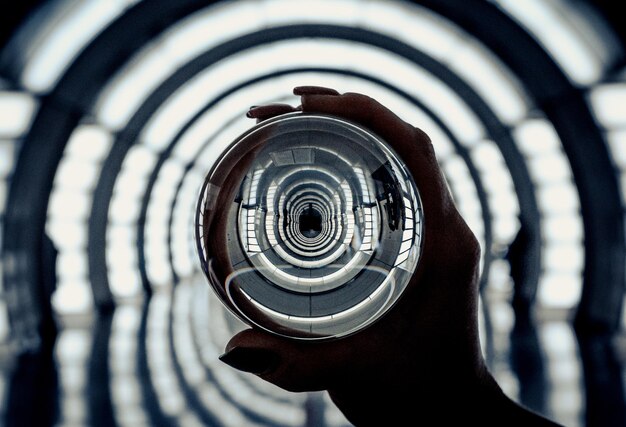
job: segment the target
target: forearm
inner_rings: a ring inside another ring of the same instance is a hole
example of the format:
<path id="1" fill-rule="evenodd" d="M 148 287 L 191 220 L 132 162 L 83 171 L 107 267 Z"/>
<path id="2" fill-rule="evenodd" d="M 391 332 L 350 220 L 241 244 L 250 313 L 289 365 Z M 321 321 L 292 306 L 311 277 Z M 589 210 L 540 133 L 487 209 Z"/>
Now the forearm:
<path id="1" fill-rule="evenodd" d="M 423 426 L 440 425 L 520 426 L 528 427 L 541 426 L 559 426 L 557 424 L 520 406 L 505 395 L 490 375 L 486 373 L 473 384 L 449 384 L 432 387 L 416 384 L 390 387 L 363 384 L 353 387 L 346 387 L 329 391 L 330 397 L 351 423 L 356 426 L 407 425 Z"/>

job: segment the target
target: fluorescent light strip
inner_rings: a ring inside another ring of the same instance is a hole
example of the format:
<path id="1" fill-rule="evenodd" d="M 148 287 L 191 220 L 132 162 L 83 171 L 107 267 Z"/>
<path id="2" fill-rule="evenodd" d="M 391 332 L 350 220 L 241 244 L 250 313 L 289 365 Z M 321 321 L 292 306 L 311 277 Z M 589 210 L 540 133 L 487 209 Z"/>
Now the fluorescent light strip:
<path id="1" fill-rule="evenodd" d="M 135 423 L 147 424 L 149 416 L 143 408 L 141 396 L 139 378 L 135 354 L 136 344 L 138 337 L 138 330 L 140 322 L 140 307 L 132 305 L 123 305 L 116 308 L 113 319 L 112 331 L 109 341 L 109 356 L 108 363 L 110 375 L 111 401 L 113 408 L 113 414 L 118 425 L 123 426 L 137 425 Z"/>
<path id="2" fill-rule="evenodd" d="M 196 206 L 198 189 L 202 187 L 203 177 L 196 173 L 190 172 L 185 176 L 181 185 L 179 196 L 173 209 L 172 238 L 172 245 L 171 250 L 173 257 L 173 267 L 176 273 L 180 277 L 188 277 L 199 271 L 199 267 L 195 251 L 193 227 L 195 210 Z"/>
<path id="3" fill-rule="evenodd" d="M 559 174 L 563 175 L 563 179 L 554 179 L 560 177 L 547 175 L 543 171 L 539 171 L 535 168 L 530 168 L 531 177 L 537 186 L 541 211 L 545 214 L 551 211 L 571 211 L 580 209 L 576 188 L 574 186 L 571 170 L 562 150 L 560 140 L 551 123 L 543 119 L 529 119 L 514 129 L 513 135 L 520 150 L 528 160 L 530 164 L 543 161 L 545 166 L 554 164 L 555 169 L 559 167 Z"/>
<path id="4" fill-rule="evenodd" d="M 89 215 L 91 204 L 91 194 L 64 188 L 59 186 L 54 186 L 52 192 L 48 209 L 49 214 L 55 218 L 65 218 L 63 219 L 78 221 L 86 219 Z"/>
<path id="5" fill-rule="evenodd" d="M 512 0 L 492 0 L 524 26 L 541 44 L 573 82 L 583 85 L 591 85 L 599 79 L 607 64 L 601 60 L 609 55 L 605 52 L 597 52 L 603 47 L 599 46 L 592 48 L 586 41 L 586 36 L 570 23 L 583 20 L 584 16 L 570 3 L 559 7 L 558 2 L 547 2 L 540 0 L 527 0 L 523 2 Z"/>
<path id="6" fill-rule="evenodd" d="M 546 397 L 549 404 L 546 410 L 560 423 L 564 425 L 575 425 L 584 419 L 584 397 L 580 387 L 583 376 L 583 371 L 579 360 L 578 345 L 569 321 L 553 321 L 542 322 L 538 330 L 539 344 L 543 354 L 546 372 L 551 373 L 547 377 L 546 389 L 550 391 Z"/>
<path id="7" fill-rule="evenodd" d="M 126 265 L 122 266 L 120 261 L 117 259 L 117 266 L 114 259 L 108 262 L 109 270 L 108 275 L 110 288 L 115 297 L 119 301 L 125 299 L 134 298 L 141 294 L 142 290 L 141 285 L 141 278 L 138 269 L 138 265 L 136 261 L 136 256 L 132 260 L 135 262 L 126 261 Z M 116 249 L 120 249 L 120 246 L 111 244 L 110 246 Z"/>
<path id="8" fill-rule="evenodd" d="M 476 188 L 465 163 L 460 156 L 454 155 L 450 155 L 442 165 L 442 169 L 448 181 L 461 214 L 478 239 L 484 253 L 485 249 L 484 225 L 482 219 L 482 208 L 479 201 Z"/>
<path id="9" fill-rule="evenodd" d="M 583 269 L 584 251 L 582 244 L 584 235 L 577 190 L 574 185 L 569 163 L 565 160 L 555 160 L 564 157 L 559 137 L 550 122 L 543 119 L 529 119 L 514 129 L 513 134 L 517 145 L 530 165 L 543 163 L 544 167 L 553 162 L 559 169 L 559 173 L 547 174 L 535 167 L 530 167 L 529 171 L 536 189 L 541 216 L 542 244 L 542 272 L 539 280 L 538 297 L 539 303 L 547 307 L 572 308 L 579 302 L 582 288 L 582 278 L 579 272 Z M 562 257 L 554 255 L 566 253 L 571 259 L 564 267 Z"/>
<path id="10" fill-rule="evenodd" d="M 22 92 L 12 92 L 0 91 L 0 138 L 17 138 L 21 137 L 28 131 L 36 110 L 38 106 L 38 102 L 30 95 Z"/>
<path id="11" fill-rule="evenodd" d="M 75 280 L 76 279 L 86 279 L 88 274 L 88 264 L 85 252 L 82 248 L 77 248 L 73 249 L 60 251 L 57 257 L 56 270 L 58 278 Z"/>
<path id="12" fill-rule="evenodd" d="M 65 327 L 60 329 L 55 342 L 54 353 L 54 358 L 59 379 L 58 400 L 59 408 L 71 408 L 71 410 L 60 410 L 59 419 L 55 421 L 60 425 L 84 425 L 89 423 L 86 386 L 88 375 L 89 360 L 93 337 L 92 330 Z"/>
<path id="13" fill-rule="evenodd" d="M 449 66 L 453 71 L 467 82 L 491 108 L 500 121 L 506 124 L 512 124 L 521 120 L 528 112 L 528 107 L 522 85 L 496 57 L 476 42 L 459 43 L 450 53 L 444 64 Z"/>
<path id="14" fill-rule="evenodd" d="M 626 114 L 624 107 L 626 104 L 626 82 L 607 83 L 595 86 L 589 93 L 589 98 L 590 104 L 597 119 L 603 127 L 609 129 L 626 128 Z"/>
<path id="15" fill-rule="evenodd" d="M 166 416 L 175 417 L 178 423 L 184 420 L 195 425 L 202 424 L 193 411 L 189 410 L 179 381 L 176 375 L 168 338 L 168 316 L 171 302 L 169 293 L 163 292 L 157 292 L 152 297 L 149 308 L 146 341 L 148 366 L 150 377 L 160 408 Z"/>
<path id="16" fill-rule="evenodd" d="M 157 285 L 169 284 L 171 280 L 167 251 L 167 228 L 169 209 L 168 201 L 171 200 L 172 185 L 176 186 L 176 178 L 181 172 L 173 166 L 172 161 L 163 166 L 152 193 L 145 226 L 147 231 L 145 241 L 146 267 L 150 278 Z M 136 143 L 129 151 L 124 159 L 121 172 L 117 177 L 109 211 L 110 225 L 107 230 L 107 234 L 113 227 L 129 227 L 137 222 L 140 213 L 141 201 L 147 185 L 147 177 L 156 163 L 157 155 L 148 147 Z M 107 260 L 118 260 L 117 265 L 109 261 L 109 282 L 112 292 L 119 297 L 127 297 L 139 294 L 141 290 L 136 254 L 118 258 L 119 249 L 110 244 L 107 248 Z M 124 243 L 130 248 L 135 248 L 134 239 Z M 135 261 L 118 264 L 125 259 Z"/>
<path id="17" fill-rule="evenodd" d="M 484 140 L 471 148 L 470 155 L 480 174 L 480 178 L 487 195 L 492 218 L 493 243 L 497 245 L 508 245 L 513 239 L 518 226 L 519 204 L 515 192 L 511 175 L 507 168 L 501 152 L 494 142 L 490 140 Z"/>
<path id="18" fill-rule="evenodd" d="M 92 164 L 81 159 L 70 156 L 66 156 L 60 164 L 57 170 L 55 178 L 55 184 L 66 189 L 76 190 L 78 192 L 91 192 L 97 183 L 99 176 L 99 169 Z"/>
<path id="19" fill-rule="evenodd" d="M 21 76 L 22 83 L 28 90 L 38 93 L 45 93 L 51 90 L 78 54 L 107 26 L 120 15 L 132 4 L 137 2 L 132 0 L 125 1 L 112 1 L 100 2 L 96 1 L 80 2 L 72 2 L 70 7 L 64 8 L 63 14 L 45 36 L 40 37 L 39 43 L 30 57 Z"/>
<path id="20" fill-rule="evenodd" d="M 71 279 L 59 278 L 58 284 L 51 301 L 55 312 L 59 314 L 84 314 L 90 312 L 93 306 L 93 296 L 89 280 L 86 278 Z"/>
<path id="21" fill-rule="evenodd" d="M 324 22 L 329 24 L 348 25 L 357 25 L 363 9 L 364 2 L 360 0 L 343 0 L 330 2 L 321 0 L 307 0 L 295 2 L 288 0 L 273 0 L 260 2 L 257 10 L 265 19 L 265 26 L 271 26 L 288 25 L 298 23 L 315 23 Z"/>
<path id="22" fill-rule="evenodd" d="M 59 314 L 78 313 L 87 313 L 93 305 L 91 286 L 87 277 L 87 220 L 92 201 L 91 191 L 100 172 L 104 155 L 111 147 L 113 138 L 107 131 L 96 125 L 79 125 L 72 133 L 67 143 L 55 177 L 49 205 L 46 226 L 46 231 L 57 247 L 58 253 L 57 263 L 59 283 L 53 297 L 54 310 Z"/>
<path id="23" fill-rule="evenodd" d="M 138 272 L 138 262 L 136 250 L 136 225 L 110 223 L 107 229 L 106 262 L 108 269 L 108 277 L 110 289 L 113 294 L 116 298 L 124 298 L 137 296 L 141 291 L 141 279 Z"/>

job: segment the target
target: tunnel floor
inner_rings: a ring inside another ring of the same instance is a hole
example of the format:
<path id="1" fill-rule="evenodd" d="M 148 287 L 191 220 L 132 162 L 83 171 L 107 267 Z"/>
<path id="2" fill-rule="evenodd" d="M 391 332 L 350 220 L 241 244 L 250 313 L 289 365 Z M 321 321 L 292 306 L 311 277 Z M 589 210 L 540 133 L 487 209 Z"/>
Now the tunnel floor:
<path id="1" fill-rule="evenodd" d="M 58 336 L 39 353 L 28 354 L 16 359 L 8 358 L 8 349 L 3 349 L 0 389 L 2 415 L 9 425 L 239 425 L 346 426 L 350 425 L 323 393 L 291 394 L 262 382 L 250 375 L 242 375 L 219 362 L 217 358 L 230 335 L 242 327 L 216 303 L 202 280 L 180 284 L 174 289 L 157 292 L 150 300 L 122 303 L 112 314 L 98 317 L 72 316 L 61 318 Z M 537 324 L 514 329 L 511 307 L 497 294 L 482 297 L 483 315 L 481 322 L 483 350 L 489 367 L 508 396 L 530 408 L 568 426 L 601 425 L 592 420 L 614 420 L 624 416 L 623 366 L 626 359 L 626 340 L 622 336 L 612 340 L 579 340 L 562 313 L 539 313 Z"/>

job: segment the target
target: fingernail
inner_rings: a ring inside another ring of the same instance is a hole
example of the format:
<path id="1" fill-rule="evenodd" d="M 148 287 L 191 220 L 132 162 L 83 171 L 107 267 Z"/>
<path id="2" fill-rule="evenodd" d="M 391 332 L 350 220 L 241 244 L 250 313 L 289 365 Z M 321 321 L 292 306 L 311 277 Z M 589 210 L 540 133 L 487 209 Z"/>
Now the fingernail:
<path id="1" fill-rule="evenodd" d="M 254 105 L 250 107 L 248 112 L 246 114 L 247 117 L 250 118 L 254 118 L 254 115 L 251 113 L 258 108 L 260 107 Z"/>
<path id="2" fill-rule="evenodd" d="M 293 89 L 293 94 L 298 96 L 307 95 L 332 95 L 336 96 L 340 93 L 334 89 L 320 86 L 298 86 Z"/>
<path id="3" fill-rule="evenodd" d="M 252 373 L 257 375 L 271 372 L 278 366 L 279 358 L 277 354 L 268 350 L 257 348 L 235 347 L 218 357 L 221 361 L 234 368 L 242 371 Z"/>

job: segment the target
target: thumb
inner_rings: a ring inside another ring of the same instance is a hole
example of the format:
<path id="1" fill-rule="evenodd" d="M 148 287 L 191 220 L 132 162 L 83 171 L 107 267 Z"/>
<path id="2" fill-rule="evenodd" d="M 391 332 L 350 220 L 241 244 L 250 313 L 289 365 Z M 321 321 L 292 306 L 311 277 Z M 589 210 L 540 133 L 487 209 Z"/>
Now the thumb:
<path id="1" fill-rule="evenodd" d="M 322 343 L 316 342 L 301 342 L 284 338 L 254 329 L 249 329 L 236 334 L 227 344 L 225 353 L 219 357 L 221 361 L 236 369 L 254 374 L 286 390 L 296 392 L 328 389 L 344 372 L 345 363 L 355 356 L 350 354 L 350 346 L 337 345 L 333 342 Z"/>

